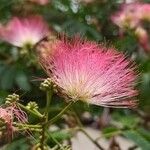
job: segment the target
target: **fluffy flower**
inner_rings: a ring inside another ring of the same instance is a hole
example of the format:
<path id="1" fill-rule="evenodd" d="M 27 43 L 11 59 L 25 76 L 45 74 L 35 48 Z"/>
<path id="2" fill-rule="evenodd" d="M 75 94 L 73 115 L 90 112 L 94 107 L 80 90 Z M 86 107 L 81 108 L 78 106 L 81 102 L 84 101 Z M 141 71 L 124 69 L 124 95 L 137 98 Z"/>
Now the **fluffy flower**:
<path id="1" fill-rule="evenodd" d="M 126 59 L 124 55 L 111 48 L 109 49 L 106 48 L 93 42 L 86 41 L 82 41 L 78 38 L 74 38 L 71 42 L 67 40 L 61 40 L 54 43 L 53 49 L 46 49 L 49 50 L 48 56 L 44 55 L 40 55 L 40 61 L 42 65 L 45 69 L 47 73 L 59 90 L 64 96 L 73 100 L 79 100 L 84 101 L 88 103 L 109 107 L 131 107 L 136 105 L 136 101 L 132 101 L 137 94 L 137 92 L 134 88 L 134 84 L 136 79 L 136 74 L 133 66 L 131 62 Z M 50 45 L 52 44 L 50 41 Z"/>
<path id="2" fill-rule="evenodd" d="M 150 21 L 150 4 L 140 3 L 128 3 L 130 4 L 126 4 L 122 5 L 120 11 L 119 11 L 111 16 L 111 19 L 113 23 L 117 25 L 121 28 L 123 28 L 127 27 L 132 29 L 136 27 L 141 24 L 142 19 L 143 20 L 147 20 Z"/>
<path id="3" fill-rule="evenodd" d="M 13 122 L 16 121 L 20 123 L 26 123 L 27 121 L 27 116 L 25 112 L 21 110 L 18 106 L 14 105 L 10 106 L 4 108 L 0 107 L 0 118 L 6 125 L 7 132 L 8 136 L 8 138 L 11 138 L 13 134 L 13 132 L 15 129 L 13 126 Z"/>
<path id="4" fill-rule="evenodd" d="M 139 26 L 140 27 L 137 27 L 136 31 L 135 29 L 135 34 L 137 37 L 139 41 L 139 42 L 144 49 L 148 51 L 150 51 L 150 46 L 148 32 L 143 28 Z"/>
<path id="5" fill-rule="evenodd" d="M 140 18 L 139 13 L 138 11 L 141 6 L 139 3 L 131 3 L 129 4 L 125 4 L 121 6 L 121 10 L 111 16 L 111 19 L 113 23 L 117 25 L 121 28 L 126 28 L 126 27 L 130 28 L 134 28 L 138 25 L 140 21 L 139 16 Z"/>
<path id="6" fill-rule="evenodd" d="M 40 5 L 45 5 L 49 3 L 49 0 L 29 0 L 32 2 L 36 3 Z"/>
<path id="7" fill-rule="evenodd" d="M 141 18 L 141 19 L 145 20 L 150 21 L 150 4 L 145 4 L 141 5 L 139 14 Z"/>
<path id="8" fill-rule="evenodd" d="M 44 21 L 41 16 L 30 16 L 26 18 L 21 18 L 15 17 L 11 19 L 9 23 L 5 26 L 1 26 L 0 29 L 0 39 L 1 39 L 10 43 L 15 46 L 19 47 L 23 47 L 27 45 L 31 45 L 32 46 L 34 45 L 42 39 L 48 34 L 48 27 L 46 23 Z"/>
<path id="9" fill-rule="evenodd" d="M 12 123 L 11 119 L 12 120 L 11 114 L 8 113 L 7 109 L 1 108 L 0 109 L 0 117 L 3 121 L 9 125 L 11 125 L 11 121 Z"/>

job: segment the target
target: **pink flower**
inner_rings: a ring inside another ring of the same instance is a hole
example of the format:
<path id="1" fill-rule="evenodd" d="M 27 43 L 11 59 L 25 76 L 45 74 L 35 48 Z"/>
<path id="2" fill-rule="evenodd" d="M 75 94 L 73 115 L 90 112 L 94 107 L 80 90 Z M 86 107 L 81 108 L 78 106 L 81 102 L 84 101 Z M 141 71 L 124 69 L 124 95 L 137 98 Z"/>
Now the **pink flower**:
<path id="1" fill-rule="evenodd" d="M 11 113 L 10 115 L 7 110 L 8 109 L 0 108 L 0 109 L 0 118 L 6 123 L 10 125 L 12 121 Z"/>
<path id="2" fill-rule="evenodd" d="M 136 27 L 140 22 L 139 10 L 141 6 L 141 4 L 137 3 L 131 3 L 129 4 L 125 4 L 121 6 L 121 10 L 111 16 L 111 19 L 113 23 L 117 25 L 121 28 L 130 28 L 132 29 Z"/>
<path id="3" fill-rule="evenodd" d="M 111 16 L 111 19 L 113 23 L 117 25 L 121 28 L 126 28 L 124 27 L 132 28 L 132 29 L 136 27 L 140 24 L 142 20 L 146 20 L 150 21 L 150 4 L 140 3 L 128 3 L 130 4 L 126 4 L 122 5 L 120 11 L 119 11 Z"/>
<path id="4" fill-rule="evenodd" d="M 150 21 L 150 4 L 144 4 L 142 5 L 141 5 L 139 14 L 141 18 L 141 19 Z"/>
<path id="5" fill-rule="evenodd" d="M 45 5 L 49 3 L 49 0 L 31 0 L 29 1 L 34 2 L 41 5 Z"/>
<path id="6" fill-rule="evenodd" d="M 139 26 L 140 27 L 137 27 L 136 31 L 135 29 L 135 34 L 137 37 L 139 41 L 139 42 L 144 49 L 145 51 L 146 49 L 149 53 L 150 49 L 149 37 L 147 31 L 143 28 Z"/>
<path id="7" fill-rule="evenodd" d="M 48 28 L 47 24 L 46 24 L 41 16 L 30 16 L 26 18 L 21 18 L 15 17 L 11 19 L 9 23 L 5 26 L 1 26 L 0 29 L 0 37 L 1 39 L 10 43 L 15 46 L 19 47 L 23 47 L 27 45 L 33 46 L 34 45 L 42 39 L 49 33 Z"/>
<path id="8" fill-rule="evenodd" d="M 12 122 L 13 124 L 12 119 L 11 113 L 8 112 L 7 109 L 3 108 L 0 108 L 0 119 L 5 123 L 7 132 L 6 132 L 9 139 L 12 138 L 13 129 Z"/>
<path id="9" fill-rule="evenodd" d="M 47 57 L 40 55 L 40 61 L 42 65 L 45 69 L 47 73 L 54 83 L 58 89 L 64 96 L 76 101 L 76 100 L 80 100 L 89 103 L 109 107 L 131 107 L 136 105 L 136 101 L 132 101 L 137 94 L 137 92 L 134 88 L 134 84 L 137 76 L 134 71 L 135 69 L 130 61 L 126 59 L 126 57 L 118 52 L 112 48 L 108 49 L 101 45 L 99 45 L 93 42 L 86 41 L 82 41 L 78 38 L 74 38 L 71 42 L 67 40 L 56 41 L 53 51 L 50 49 Z"/>
<path id="10" fill-rule="evenodd" d="M 14 105 L 9 106 L 4 108 L 0 107 L 0 119 L 2 119 L 6 125 L 7 132 L 8 138 L 12 138 L 13 134 L 13 132 L 15 129 L 15 127 L 13 125 L 14 120 L 15 122 L 17 121 L 19 123 L 27 123 L 27 116 L 25 112 L 21 110 L 18 106 L 13 104 Z"/>

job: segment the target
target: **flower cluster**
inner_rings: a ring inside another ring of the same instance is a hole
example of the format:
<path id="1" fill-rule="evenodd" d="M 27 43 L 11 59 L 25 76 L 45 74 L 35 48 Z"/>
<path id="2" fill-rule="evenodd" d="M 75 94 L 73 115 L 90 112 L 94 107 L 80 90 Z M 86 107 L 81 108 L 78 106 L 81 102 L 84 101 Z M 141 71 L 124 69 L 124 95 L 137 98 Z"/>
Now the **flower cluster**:
<path id="1" fill-rule="evenodd" d="M 135 32 L 135 34 L 139 40 L 139 42 L 143 47 L 144 49 L 149 50 L 150 50 L 149 39 L 147 31 L 144 28 L 142 24 L 144 20 L 146 21 L 150 21 L 150 4 L 138 3 L 128 3 L 130 4 L 125 4 L 121 6 L 121 10 L 114 14 L 113 14 L 111 18 L 112 22 L 118 26 L 119 26 L 120 29 L 124 31 L 125 30 L 129 28 L 129 29 L 133 29 Z"/>
<path id="2" fill-rule="evenodd" d="M 134 84 L 137 76 L 134 71 L 135 68 L 133 67 L 131 62 L 125 58 L 123 54 L 118 53 L 115 49 L 111 48 L 108 49 L 101 45 L 99 45 L 93 42 L 87 41 L 83 41 L 79 38 L 75 38 L 71 41 L 67 40 L 58 40 L 53 43 L 53 50 L 52 47 L 51 42 L 45 44 L 46 46 L 44 47 L 47 55 L 40 55 L 40 61 L 42 65 L 45 69 L 47 73 L 57 87 L 60 92 L 66 97 L 71 99 L 75 101 L 78 100 L 97 105 L 108 107 L 132 107 L 136 105 L 136 101 L 132 101 L 138 93 L 134 88 Z M 44 50 L 40 47 L 42 51 Z"/>

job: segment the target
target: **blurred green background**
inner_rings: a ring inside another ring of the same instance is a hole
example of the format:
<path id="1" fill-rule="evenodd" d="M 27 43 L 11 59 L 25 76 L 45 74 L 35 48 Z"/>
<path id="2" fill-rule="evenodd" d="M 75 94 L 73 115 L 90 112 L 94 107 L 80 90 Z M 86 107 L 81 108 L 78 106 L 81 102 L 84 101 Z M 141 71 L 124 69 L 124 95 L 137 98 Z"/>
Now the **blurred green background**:
<path id="1" fill-rule="evenodd" d="M 54 32 L 59 33 L 65 32 L 68 36 L 72 36 L 78 33 L 87 38 L 98 42 L 102 42 L 108 45 L 116 47 L 118 51 L 122 51 L 129 57 L 135 60 L 138 66 L 139 76 L 137 89 L 139 89 L 139 105 L 137 110 L 119 109 L 111 109 L 111 115 L 114 120 L 122 124 L 122 128 L 120 129 L 109 124 L 105 127 L 99 129 L 104 131 L 104 135 L 114 136 L 114 133 L 121 130 L 121 134 L 134 142 L 144 150 L 150 150 L 150 132 L 148 131 L 150 126 L 150 115 L 149 117 L 150 109 L 150 55 L 143 50 L 135 36 L 131 32 L 127 33 L 121 38 L 119 36 L 119 28 L 110 21 L 110 16 L 117 11 L 121 3 L 124 3 L 120 0 L 80 0 L 80 3 L 76 0 L 50 0 L 49 4 L 44 6 L 38 5 L 31 3 L 26 0 L 0 0 L 0 23 L 6 23 L 14 16 L 23 16 L 35 14 L 39 14 L 43 16 L 48 23 L 50 27 Z M 46 74 L 36 62 L 37 60 L 22 56 L 19 53 L 19 49 L 12 46 L 7 43 L 0 41 L 0 103 L 3 103 L 7 95 L 14 92 L 21 95 L 22 103 L 26 103 L 30 101 L 35 101 L 40 104 L 41 111 L 45 104 L 45 93 L 41 92 L 39 88 L 40 82 L 40 78 L 46 78 Z M 77 112 L 78 116 L 88 111 L 94 119 L 94 116 L 101 117 L 103 110 L 103 108 L 95 106 L 85 106 L 78 104 L 76 104 L 73 109 Z M 16 141 L 9 145 L 7 149 L 12 150 L 25 150 L 30 148 L 27 139 L 22 138 L 18 140 L 16 137 Z M 60 106 L 63 106 L 63 102 L 56 96 L 56 100 L 52 101 L 53 105 L 50 111 L 59 111 Z M 61 141 L 69 137 L 62 134 L 54 137 Z M 150 0 L 146 0 L 141 2 L 150 3 Z M 148 31 L 150 34 L 150 29 L 148 23 Z"/>

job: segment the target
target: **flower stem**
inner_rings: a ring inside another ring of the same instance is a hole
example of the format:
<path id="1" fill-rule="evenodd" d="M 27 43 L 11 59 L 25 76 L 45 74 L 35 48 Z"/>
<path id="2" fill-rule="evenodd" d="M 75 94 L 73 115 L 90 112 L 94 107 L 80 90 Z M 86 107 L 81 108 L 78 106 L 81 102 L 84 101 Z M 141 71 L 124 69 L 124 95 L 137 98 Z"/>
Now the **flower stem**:
<path id="1" fill-rule="evenodd" d="M 49 108 L 51 101 L 53 92 L 52 89 L 48 91 L 47 91 L 46 95 L 46 99 L 47 99 L 45 112 L 46 116 L 46 123 L 48 120 Z"/>
<path id="2" fill-rule="evenodd" d="M 41 133 L 41 129 L 32 128 L 26 127 L 22 127 L 24 128 L 18 128 L 14 129 L 18 132 L 19 130 L 19 132 L 22 131 L 29 130 L 29 131 Z"/>
<path id="3" fill-rule="evenodd" d="M 51 124 L 58 120 L 64 113 L 68 108 L 69 110 L 69 107 L 75 102 L 73 101 L 69 102 L 68 104 L 63 110 L 50 120 L 49 121 L 48 120 L 46 124 L 49 125 L 47 124 Z"/>
<path id="4" fill-rule="evenodd" d="M 41 125 L 39 125 L 35 124 L 37 125 L 27 124 L 18 123 L 14 122 L 13 124 L 19 127 L 22 126 L 23 127 L 36 128 L 41 128 Z"/>
<path id="5" fill-rule="evenodd" d="M 44 150 L 45 144 L 45 135 L 46 127 L 43 123 L 42 128 L 42 130 L 40 140 L 40 146 L 41 150 Z"/>
<path id="6" fill-rule="evenodd" d="M 18 104 L 19 106 L 30 113 L 40 118 L 43 118 L 43 116 L 40 112 L 33 110 L 29 109 L 23 105 L 19 103 Z"/>
<path id="7" fill-rule="evenodd" d="M 44 148 L 46 145 L 46 139 L 47 141 L 46 132 L 47 126 L 46 125 L 48 121 L 49 113 L 49 108 L 52 97 L 53 92 L 51 88 L 50 90 L 47 90 L 46 95 L 46 104 L 44 118 L 43 117 L 44 121 L 43 119 L 44 123 L 42 125 L 42 129 L 40 142 L 40 146 L 41 150 L 44 150 Z"/>
<path id="8" fill-rule="evenodd" d="M 47 128 L 49 124 L 51 124 L 61 117 L 66 110 L 72 105 L 73 101 L 68 104 L 64 109 L 53 118 L 52 119 L 48 121 L 48 107 L 49 109 L 48 105 L 49 106 L 52 94 L 48 93 L 47 94 L 47 103 L 46 114 L 45 118 L 46 117 L 43 126 L 42 124 L 42 129 L 40 142 L 40 146 L 41 150 L 44 150 L 44 148 L 46 144 L 45 145 L 46 138 L 45 140 L 46 136 L 45 138 L 46 134 L 45 136 L 46 132 L 45 134 L 46 131 L 46 127 Z"/>

